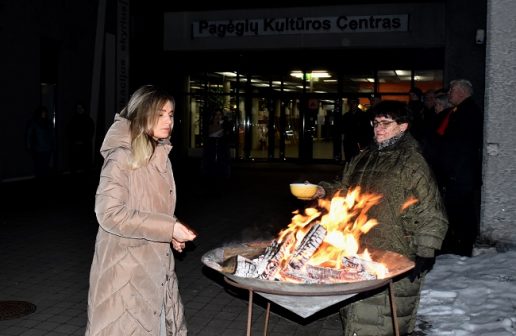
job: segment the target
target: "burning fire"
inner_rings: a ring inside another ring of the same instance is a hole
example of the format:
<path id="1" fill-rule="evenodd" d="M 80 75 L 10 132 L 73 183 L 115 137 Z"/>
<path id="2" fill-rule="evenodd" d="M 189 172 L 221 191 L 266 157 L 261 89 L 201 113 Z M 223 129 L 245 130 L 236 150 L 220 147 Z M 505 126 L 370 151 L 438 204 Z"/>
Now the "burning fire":
<path id="1" fill-rule="evenodd" d="M 343 196 L 339 191 L 331 200 L 323 199 L 318 200 L 318 208 L 306 208 L 303 215 L 296 211 L 291 222 L 285 230 L 281 231 L 278 237 L 278 243 L 285 243 L 285 254 L 280 262 L 280 266 L 288 263 L 291 256 L 296 251 L 306 235 L 316 223 L 320 224 L 327 232 L 322 242 L 306 263 L 310 265 L 339 270 L 343 268 L 342 262 L 344 257 L 357 257 L 365 261 L 373 261 L 367 249 L 358 255 L 360 236 L 379 224 L 375 218 L 368 218 L 367 213 L 371 207 L 379 203 L 383 195 L 368 193 L 361 193 L 361 187 L 356 187 Z M 389 271 L 385 265 L 378 263 L 366 263 L 372 268 L 367 270 L 381 279 Z"/>
<path id="2" fill-rule="evenodd" d="M 237 254 L 233 259 L 229 258 L 225 267 L 236 276 L 304 283 L 329 283 L 381 279 L 385 278 L 389 272 L 387 266 L 378 260 L 373 260 L 367 248 L 362 250 L 359 242 L 362 235 L 367 233 L 374 227 L 379 224 L 376 219 L 367 217 L 367 213 L 371 208 L 379 203 L 383 196 L 378 194 L 370 193 L 361 193 L 360 186 L 349 190 L 344 197 L 339 190 L 331 200 L 325 199 L 319 199 L 317 207 L 306 208 L 303 213 L 295 212 L 291 222 L 286 229 L 281 231 L 276 239 L 271 242 L 260 255 L 251 260 L 244 256 Z M 402 204 L 401 211 L 416 203 L 417 199 L 410 197 Z"/>

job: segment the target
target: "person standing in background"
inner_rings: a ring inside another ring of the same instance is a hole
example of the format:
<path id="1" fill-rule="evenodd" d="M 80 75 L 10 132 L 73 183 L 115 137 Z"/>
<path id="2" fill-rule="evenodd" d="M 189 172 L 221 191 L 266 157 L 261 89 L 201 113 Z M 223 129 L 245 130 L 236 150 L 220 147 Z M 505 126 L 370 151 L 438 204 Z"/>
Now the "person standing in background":
<path id="1" fill-rule="evenodd" d="M 424 144 L 424 155 L 434 172 L 438 184 L 442 194 L 444 195 L 443 188 L 444 178 L 444 174 L 441 170 L 439 163 L 440 158 L 439 153 L 441 149 L 444 130 L 441 126 L 443 125 L 443 120 L 447 118 L 452 109 L 452 107 L 448 100 L 448 95 L 446 91 L 442 90 L 437 90 L 434 99 L 435 102 L 434 107 L 435 116 L 433 117 L 432 124 L 430 125 L 428 134 Z"/>
<path id="2" fill-rule="evenodd" d="M 448 99 L 453 108 L 441 121 L 437 131 L 442 135 L 439 148 L 436 155 L 438 168 L 442 174 L 442 178 L 444 199 L 450 223 L 450 227 L 443 246 L 443 253 L 452 253 L 464 256 L 471 256 L 474 244 L 479 232 L 480 214 L 480 191 L 482 183 L 481 171 L 482 165 L 483 119 L 481 110 L 472 97 L 473 91 L 472 83 L 465 79 L 458 79 L 450 82 L 448 94 Z"/>
<path id="3" fill-rule="evenodd" d="M 448 117 L 448 114 L 453 108 L 448 99 L 448 94 L 446 89 L 441 89 L 436 91 L 434 99 L 435 103 L 434 108 L 435 115 L 433 119 L 433 123 L 430 129 L 434 132 L 439 132 L 440 135 L 442 135 L 439 129 L 444 118 Z"/>
<path id="4" fill-rule="evenodd" d="M 344 159 L 347 163 L 362 150 L 369 146 L 372 140 L 373 133 L 370 119 L 367 112 L 362 111 L 359 107 L 359 101 L 358 97 L 349 97 L 348 102 L 349 110 L 343 115 L 342 120 L 343 147 L 344 153 Z"/>
<path id="5" fill-rule="evenodd" d="M 415 139 L 421 144 L 423 143 L 425 135 L 424 105 L 422 99 L 423 95 L 422 90 L 417 87 L 412 87 L 409 92 L 409 96 L 408 107 L 411 112 L 411 117 L 412 121 L 411 125 L 410 132 Z"/>
<path id="6" fill-rule="evenodd" d="M 218 179 L 225 179 L 229 178 L 231 173 L 229 139 L 231 130 L 229 124 L 225 118 L 222 109 L 216 109 L 211 116 L 208 126 L 208 132 L 203 154 L 203 171 L 206 176 Z"/>
<path id="7" fill-rule="evenodd" d="M 31 120 L 28 122 L 26 132 L 26 148 L 30 151 L 33 160 L 35 177 L 39 179 L 44 178 L 49 176 L 51 171 L 54 151 L 55 141 L 54 128 L 51 116 L 46 106 L 39 106 L 34 111 Z"/>
<path id="8" fill-rule="evenodd" d="M 370 104 L 368 110 L 372 108 L 380 102 L 382 101 L 382 97 L 381 94 L 377 93 L 373 94 L 371 94 L 369 98 L 369 102 Z"/>
<path id="9" fill-rule="evenodd" d="M 72 173 L 87 172 L 91 169 L 92 163 L 92 145 L 95 126 L 94 122 L 86 110 L 83 104 L 78 103 L 76 106 L 75 112 L 68 127 L 69 136 L 71 171 Z"/>
<path id="10" fill-rule="evenodd" d="M 435 98 L 436 94 L 436 90 L 428 90 L 424 93 L 423 100 L 423 104 L 424 106 L 423 113 L 425 121 L 432 121 L 435 114 L 435 105 L 436 103 Z M 425 123 L 429 125 L 429 122 Z"/>
<path id="11" fill-rule="evenodd" d="M 176 187 L 169 155 L 171 149 L 170 138 L 173 126 L 175 105 L 173 96 L 153 86 L 147 85 L 141 87 L 133 93 L 127 105 L 115 118 L 103 141 L 101 151 L 104 161 L 95 198 L 95 211 L 99 225 L 91 268 L 89 285 L 86 336 L 125 336 L 129 335 L 168 336 L 187 336 L 187 329 L 183 306 L 179 293 L 172 249 L 182 252 L 187 242 L 192 240 L 197 236 L 174 215 L 176 203 Z"/>

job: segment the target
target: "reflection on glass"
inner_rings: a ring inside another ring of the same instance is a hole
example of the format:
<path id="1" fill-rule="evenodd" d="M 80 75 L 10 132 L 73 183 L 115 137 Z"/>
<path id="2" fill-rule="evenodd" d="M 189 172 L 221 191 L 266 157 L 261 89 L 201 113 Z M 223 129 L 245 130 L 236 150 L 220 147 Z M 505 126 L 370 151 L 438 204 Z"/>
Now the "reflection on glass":
<path id="1" fill-rule="evenodd" d="M 203 126 L 202 124 L 201 109 L 205 104 L 202 94 L 204 90 L 204 74 L 194 73 L 189 77 L 188 82 L 189 102 L 190 113 L 185 116 L 190 126 L 189 133 L 189 141 L 188 152 L 191 157 L 200 157 L 202 154 L 202 141 L 203 143 L 202 134 Z"/>
<path id="2" fill-rule="evenodd" d="M 406 101 L 408 100 L 408 93 L 411 87 L 412 79 L 412 74 L 411 70 L 379 70 L 378 73 L 378 90 L 382 96 L 382 100 L 386 100 L 386 99 Z"/>
<path id="3" fill-rule="evenodd" d="M 268 129 L 269 109 L 267 105 L 267 100 L 265 97 L 261 97 L 257 98 L 253 97 L 252 100 L 252 126 L 251 130 L 252 136 L 252 143 L 251 156 L 254 158 L 267 158 L 268 140 Z"/>
<path id="4" fill-rule="evenodd" d="M 415 86 L 420 88 L 424 92 L 431 90 L 435 90 L 439 89 L 443 87 L 443 70 L 415 70 L 414 73 L 414 78 Z"/>
<path id="5" fill-rule="evenodd" d="M 188 125 L 187 136 L 189 156 L 202 155 L 203 140 L 207 123 L 205 119 L 213 108 L 221 108 L 233 127 L 232 146 L 232 156 L 241 159 L 296 159 L 302 156 L 315 159 L 339 159 L 341 155 L 341 119 L 347 108 L 346 99 L 352 96 L 358 97 L 362 109 L 368 109 L 372 103 L 373 94 L 380 95 L 382 100 L 387 99 L 408 100 L 408 91 L 413 84 L 424 91 L 442 88 L 443 70 L 419 70 L 387 69 L 338 73 L 329 69 L 314 68 L 305 72 L 294 69 L 279 73 L 267 74 L 238 73 L 234 71 L 220 71 L 204 73 L 191 73 L 187 85 L 187 113 L 185 117 Z"/>
<path id="6" fill-rule="evenodd" d="M 296 98 L 286 100 L 285 109 L 285 116 L 286 120 L 285 133 L 285 158 L 299 158 L 299 141 L 300 119 L 300 112 L 299 108 L 300 104 L 300 100 Z"/>
<path id="7" fill-rule="evenodd" d="M 315 133 L 313 141 L 314 142 L 313 149 L 313 159 L 330 159 L 334 158 L 334 145 L 333 141 L 334 137 L 334 132 L 338 132 L 334 121 L 335 101 L 330 99 L 322 99 L 318 101 L 316 125 L 315 126 Z"/>
<path id="8" fill-rule="evenodd" d="M 237 132 L 236 147 L 236 156 L 241 159 L 245 158 L 245 126 L 246 121 L 245 114 L 244 100 L 240 100 L 239 106 L 235 113 L 236 117 L 236 121 L 235 126 Z"/>

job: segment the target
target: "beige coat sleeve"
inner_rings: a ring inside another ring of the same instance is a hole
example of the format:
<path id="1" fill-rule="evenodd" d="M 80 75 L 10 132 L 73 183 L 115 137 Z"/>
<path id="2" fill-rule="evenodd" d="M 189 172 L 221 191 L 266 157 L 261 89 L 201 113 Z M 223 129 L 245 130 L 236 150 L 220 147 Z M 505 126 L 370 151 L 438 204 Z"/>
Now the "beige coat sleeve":
<path id="1" fill-rule="evenodd" d="M 127 151 L 123 150 L 117 150 L 106 157 L 100 176 L 99 186 L 96 193 L 95 206 L 95 212 L 100 226 L 105 230 L 111 233 L 122 237 L 162 242 L 170 242 L 172 239 L 173 231 L 176 220 L 173 216 L 163 213 L 147 212 L 134 208 L 128 208 L 130 193 L 139 192 L 136 190 L 129 190 L 129 177 L 130 171 L 126 164 L 128 155 Z"/>

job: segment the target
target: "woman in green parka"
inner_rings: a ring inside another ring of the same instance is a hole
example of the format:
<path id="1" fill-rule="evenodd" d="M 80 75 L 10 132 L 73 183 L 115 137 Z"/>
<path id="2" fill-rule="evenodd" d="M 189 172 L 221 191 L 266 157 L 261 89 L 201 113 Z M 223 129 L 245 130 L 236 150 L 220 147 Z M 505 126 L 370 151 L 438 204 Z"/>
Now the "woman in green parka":
<path id="1" fill-rule="evenodd" d="M 345 190 L 359 185 L 362 191 L 376 193 L 383 195 L 380 203 L 369 211 L 369 217 L 378 219 L 379 224 L 361 238 L 361 245 L 397 252 L 415 261 L 415 268 L 394 282 L 394 289 L 400 335 L 410 334 L 414 330 L 421 287 L 426 273 L 432 267 L 436 250 L 440 249 L 448 226 L 448 222 L 438 189 L 430 169 L 422 155 L 418 143 L 408 132 L 410 113 L 404 103 L 396 101 L 382 101 L 376 105 L 372 112 L 375 143 L 362 152 L 344 167 L 342 181 L 333 183 L 321 182 L 315 197 L 332 196 L 339 189 Z M 355 297 L 355 301 L 344 306 L 341 311 L 345 336 L 393 335 L 392 319 L 386 290 L 375 295 L 360 299 L 360 295 Z M 402 206 L 409 200 L 415 200 L 414 204 L 406 208 Z"/>

